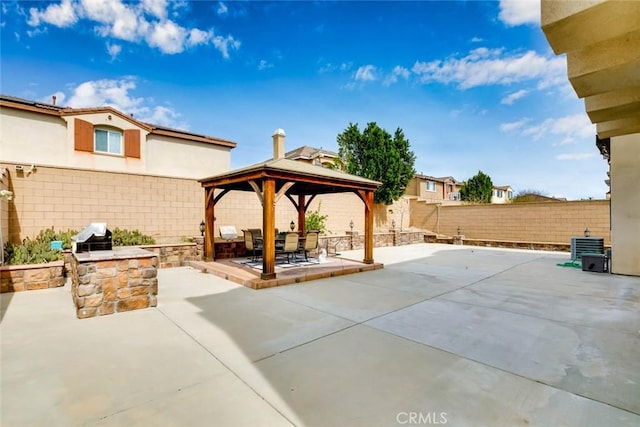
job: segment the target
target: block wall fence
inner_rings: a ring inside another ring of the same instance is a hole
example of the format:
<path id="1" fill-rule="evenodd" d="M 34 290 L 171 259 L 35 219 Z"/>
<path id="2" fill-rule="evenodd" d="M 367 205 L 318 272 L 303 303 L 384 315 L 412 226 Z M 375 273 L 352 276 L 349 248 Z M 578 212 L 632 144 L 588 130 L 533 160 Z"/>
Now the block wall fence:
<path id="1" fill-rule="evenodd" d="M 411 203 L 411 211 L 412 226 L 455 237 L 459 226 L 462 234 L 468 239 L 483 239 L 513 241 L 559 243 L 569 243 L 572 236 L 582 236 L 587 227 L 590 231 L 592 237 L 603 237 L 605 245 L 611 245 L 609 200 L 593 200 L 558 202 L 525 203 L 451 206 L 428 204 L 414 200 Z"/>
<path id="2" fill-rule="evenodd" d="M 0 202 L 3 240 L 15 243 L 38 234 L 41 230 L 54 226 L 56 230 L 81 229 L 92 222 L 106 222 L 109 228 L 137 229 L 155 238 L 158 243 L 174 242 L 199 235 L 199 225 L 204 217 L 204 192 L 197 180 L 40 166 L 32 173 L 15 170 L 15 164 L 3 163 L 0 167 L 4 172 L 0 187 L 14 192 L 13 200 Z M 458 225 L 466 238 L 481 239 L 568 243 L 571 236 L 581 235 L 588 226 L 592 236 L 603 236 L 606 244 L 610 244 L 609 213 L 609 201 L 605 200 L 495 205 L 453 206 L 426 204 L 408 196 L 391 205 L 376 205 L 374 211 L 374 227 L 376 232 L 389 232 L 394 220 L 397 229 L 418 228 L 455 236 Z M 308 207 L 328 216 L 327 223 L 328 236 L 341 236 L 350 231 L 349 224 L 353 219 L 354 230 L 362 233 L 364 229 L 364 204 L 354 193 L 317 196 Z M 251 192 L 230 192 L 215 205 L 216 228 L 222 225 L 234 225 L 239 233 L 245 228 L 262 228 L 262 209 L 256 195 Z M 288 231 L 291 220 L 297 223 L 297 213 L 289 200 L 284 197 L 276 205 L 276 228 Z"/>
<path id="3" fill-rule="evenodd" d="M 16 171 L 14 163 L 2 163 L 0 168 L 6 168 L 5 178 L 0 181 L 0 186 L 14 192 L 14 200 L 1 202 L 4 240 L 16 243 L 27 237 L 34 237 L 43 229 L 52 227 L 64 231 L 70 229 L 80 230 L 92 222 L 106 222 L 111 230 L 116 227 L 132 230 L 136 229 L 155 238 L 158 243 L 174 242 L 183 238 L 199 235 L 199 224 L 204 218 L 204 191 L 197 180 L 122 173 L 39 166 L 34 172 Z M 356 230 L 364 230 L 364 204 L 354 193 L 317 196 L 310 204 L 309 210 L 320 210 L 321 214 L 328 215 L 327 230 L 332 234 L 343 234 L 349 230 L 349 224 L 352 219 Z M 255 193 L 249 192 L 230 192 L 215 205 L 216 233 L 220 225 L 234 225 L 239 233 L 246 228 L 262 228 L 262 207 Z M 276 209 L 276 228 L 288 231 L 291 220 L 297 223 L 297 213 L 290 201 L 283 197 L 278 203 Z"/>

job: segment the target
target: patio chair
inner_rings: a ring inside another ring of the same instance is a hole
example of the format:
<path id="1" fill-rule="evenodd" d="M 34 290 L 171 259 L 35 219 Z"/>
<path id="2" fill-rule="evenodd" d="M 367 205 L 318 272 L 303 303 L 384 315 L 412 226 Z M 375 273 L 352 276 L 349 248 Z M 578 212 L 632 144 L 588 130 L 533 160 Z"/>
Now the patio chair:
<path id="1" fill-rule="evenodd" d="M 246 250 L 252 252 L 252 257 L 251 261 L 257 261 L 258 257 L 257 256 L 257 252 L 262 252 L 263 248 L 262 243 L 255 241 L 252 231 L 247 229 L 248 230 L 243 230 L 244 240 Z"/>
<path id="2" fill-rule="evenodd" d="M 251 228 L 253 229 L 248 229 L 252 234 L 254 241 L 257 239 L 262 239 L 262 230 L 259 228 Z"/>
<path id="3" fill-rule="evenodd" d="M 308 261 L 308 252 L 317 250 L 318 246 L 318 231 L 311 231 L 306 234 L 306 240 L 304 241 L 304 245 L 300 245 L 299 250 L 302 254 L 304 252 L 305 260 Z"/>
<path id="4" fill-rule="evenodd" d="M 295 254 L 298 250 L 299 241 L 299 237 L 298 233 L 294 232 L 290 232 L 286 234 L 284 243 L 283 248 L 278 251 L 279 254 L 286 254 L 288 264 L 290 261 L 290 255 L 294 255 L 291 257 L 294 263 L 295 261 Z"/>

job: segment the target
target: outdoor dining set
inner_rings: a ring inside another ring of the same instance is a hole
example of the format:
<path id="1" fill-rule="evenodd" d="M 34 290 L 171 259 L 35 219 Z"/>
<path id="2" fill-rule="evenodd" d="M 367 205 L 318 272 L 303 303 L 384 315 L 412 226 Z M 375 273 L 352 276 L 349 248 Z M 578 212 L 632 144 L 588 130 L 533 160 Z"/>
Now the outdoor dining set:
<path id="1" fill-rule="evenodd" d="M 286 263 L 294 263 L 302 261 L 302 258 L 297 258 L 297 254 L 304 255 L 304 261 L 309 262 L 309 253 L 318 250 L 318 231 L 308 231 L 305 236 L 301 237 L 298 232 L 280 232 L 276 229 L 275 236 L 276 264 L 280 259 L 283 263 L 286 258 Z M 252 255 L 251 262 L 255 262 L 259 261 L 263 251 L 264 243 L 261 229 L 243 229 L 245 247 Z"/>

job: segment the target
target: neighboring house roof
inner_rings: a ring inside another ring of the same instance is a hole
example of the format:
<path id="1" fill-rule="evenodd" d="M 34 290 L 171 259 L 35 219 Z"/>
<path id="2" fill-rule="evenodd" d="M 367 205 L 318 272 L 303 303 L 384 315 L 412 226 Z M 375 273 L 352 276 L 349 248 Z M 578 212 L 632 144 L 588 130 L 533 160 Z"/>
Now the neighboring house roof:
<path id="1" fill-rule="evenodd" d="M 492 188 L 505 191 L 508 191 L 512 189 L 510 186 L 495 186 Z"/>
<path id="2" fill-rule="evenodd" d="M 285 159 L 295 160 L 302 159 L 308 160 L 312 160 L 318 157 L 323 157 L 338 158 L 339 156 L 337 153 L 327 150 L 320 148 L 311 147 L 306 145 L 285 153 Z"/>
<path id="3" fill-rule="evenodd" d="M 566 201 L 566 198 L 559 198 L 547 196 L 542 195 L 533 193 L 527 193 L 523 194 L 520 194 L 516 197 L 522 201 L 531 202 L 555 202 Z"/>
<path id="4" fill-rule="evenodd" d="M 0 107 L 19 109 L 44 114 L 54 115 L 59 117 L 83 114 L 102 113 L 110 113 L 116 115 L 145 130 L 152 134 L 173 137 L 191 141 L 218 145 L 231 148 L 235 148 L 237 144 L 231 141 L 215 137 L 198 134 L 183 130 L 166 127 L 144 122 L 136 119 L 132 115 L 128 115 L 110 106 L 83 108 L 75 108 L 59 106 L 25 99 L 7 95 L 0 94 Z"/>
<path id="5" fill-rule="evenodd" d="M 422 179 L 439 182 L 448 182 L 453 181 L 454 183 L 461 184 L 462 182 L 457 181 L 454 177 L 450 176 L 442 177 L 436 177 L 420 174 L 416 174 L 415 177 L 421 179 Z"/>

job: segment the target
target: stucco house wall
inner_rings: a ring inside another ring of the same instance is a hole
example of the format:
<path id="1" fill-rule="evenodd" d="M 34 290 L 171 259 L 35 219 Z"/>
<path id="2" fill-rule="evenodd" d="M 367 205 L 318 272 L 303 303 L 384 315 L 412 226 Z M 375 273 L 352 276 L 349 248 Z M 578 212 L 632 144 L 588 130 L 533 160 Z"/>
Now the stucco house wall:
<path id="1" fill-rule="evenodd" d="M 439 178 L 421 175 L 415 175 L 410 181 L 404 193 L 405 196 L 415 196 L 430 203 L 437 203 L 458 204 L 459 200 L 455 197 L 459 192 L 461 184 L 451 177 Z M 428 182 L 433 182 L 434 186 L 433 191 L 428 190 Z"/>
<path id="2" fill-rule="evenodd" d="M 640 133 L 611 138 L 611 153 L 610 158 L 611 172 L 611 229 L 612 251 L 612 273 L 640 276 L 640 250 L 639 246 L 640 238 Z"/>
<path id="3" fill-rule="evenodd" d="M 9 222 L 2 236 L 15 243 L 38 234 L 40 230 L 53 226 L 59 229 L 81 229 L 90 222 L 107 222 L 109 227 L 136 228 L 159 239 L 195 235 L 203 214 L 203 194 L 197 179 L 226 171 L 230 165 L 230 152 L 235 142 L 145 123 L 110 107 L 75 109 L 0 95 L 0 166 L 7 168 L 3 184 L 14 193 L 14 200 L 2 204 Z M 122 136 L 122 154 L 95 152 L 95 128 L 118 131 Z"/>
<path id="4" fill-rule="evenodd" d="M 151 134 L 147 138 L 146 148 L 147 154 L 146 174 L 198 179 L 228 170 L 230 166 L 231 154 L 228 148 L 215 145 L 181 140 L 174 137 L 155 135 Z"/>
<path id="5" fill-rule="evenodd" d="M 37 165 L 166 176 L 197 179 L 227 170 L 230 164 L 230 151 L 232 147 L 217 145 L 212 142 L 190 141 L 191 134 L 184 134 L 182 138 L 175 136 L 154 134 L 152 130 L 142 124 L 111 110 L 79 113 L 68 112 L 61 116 L 40 112 L 17 109 L 2 105 L 0 117 L 0 160 L 27 165 Z M 140 132 L 140 158 L 75 150 L 74 145 L 77 119 L 99 126 L 120 131 L 129 130 L 136 130 Z"/>
<path id="6" fill-rule="evenodd" d="M 29 164 L 55 164 L 62 165 L 67 164 L 67 131 L 64 120 L 58 116 L 3 107 L 0 110 L 0 160 Z"/>

